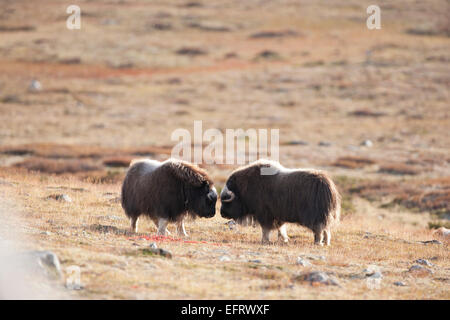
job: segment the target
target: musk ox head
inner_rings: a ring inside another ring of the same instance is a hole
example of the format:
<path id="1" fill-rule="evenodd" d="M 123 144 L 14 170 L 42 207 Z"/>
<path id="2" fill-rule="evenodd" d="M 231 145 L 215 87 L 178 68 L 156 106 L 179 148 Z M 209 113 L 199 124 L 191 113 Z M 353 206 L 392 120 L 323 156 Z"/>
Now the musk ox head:
<path id="1" fill-rule="evenodd" d="M 176 160 L 172 160 L 169 167 L 174 175 L 178 177 L 183 183 L 183 187 L 182 191 L 187 211 L 192 214 L 207 218 L 213 217 L 215 214 L 215 209 L 218 196 L 212 181 L 204 170 L 192 164 L 182 161 Z"/>
<path id="2" fill-rule="evenodd" d="M 210 218 L 215 215 L 215 211 L 217 199 L 217 192 L 215 187 L 211 187 L 206 183 L 198 188 L 194 188 L 190 190 L 191 192 L 191 197 L 186 201 L 188 201 L 187 205 L 190 212 L 194 213 L 201 217 Z M 191 201 L 191 203 L 188 202 Z"/>
<path id="3" fill-rule="evenodd" d="M 220 196 L 221 198 L 221 217 L 228 219 L 233 219 L 237 221 L 240 220 L 246 216 L 246 211 L 238 192 L 236 188 L 234 188 L 227 183 L 222 191 Z"/>

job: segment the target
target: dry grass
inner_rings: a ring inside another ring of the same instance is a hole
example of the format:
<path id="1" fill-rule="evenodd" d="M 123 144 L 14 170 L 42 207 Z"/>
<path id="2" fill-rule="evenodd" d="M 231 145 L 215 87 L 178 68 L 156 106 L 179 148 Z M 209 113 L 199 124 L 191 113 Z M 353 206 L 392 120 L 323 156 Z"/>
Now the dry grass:
<path id="1" fill-rule="evenodd" d="M 51 173 L 58 174 L 67 173 L 71 174 L 81 172 L 100 170 L 100 166 L 96 165 L 91 161 L 69 159 L 71 160 L 57 160 L 37 158 L 31 158 L 15 164 L 15 166 L 20 168 L 24 168 L 31 171 L 36 171 L 44 173 Z"/>
<path id="2" fill-rule="evenodd" d="M 287 245 L 276 243 L 266 246 L 260 245 L 260 229 L 251 227 L 229 230 L 220 216 L 209 219 L 198 219 L 186 222 L 190 241 L 175 241 L 153 238 L 156 230 L 152 223 L 145 221 L 141 224 L 139 235 L 133 235 L 128 232 L 128 222 L 119 204 L 111 200 L 118 196 L 119 184 L 92 184 L 55 176 L 44 176 L 1 170 L 0 175 L 1 181 L 13 181 L 12 185 L 0 184 L 0 191 L 24 208 L 22 214 L 16 217 L 22 224 L 21 233 L 34 241 L 22 243 L 23 248 L 43 248 L 55 251 L 61 259 L 63 269 L 73 264 L 81 266 L 84 289 L 73 293 L 74 297 L 128 299 L 142 298 L 209 299 L 294 299 L 337 298 L 352 299 L 357 298 L 368 299 L 389 298 L 414 299 L 421 298 L 450 299 L 448 288 L 448 245 L 423 245 L 419 241 L 432 239 L 433 235 L 423 226 L 427 220 L 425 216 L 410 216 L 407 212 L 388 214 L 361 200 L 356 201 L 356 212 L 346 217 L 334 234 L 332 246 L 320 248 L 312 245 L 312 232 L 291 224 L 287 229 L 292 241 Z M 339 281 L 340 287 L 328 286 L 312 287 L 308 284 L 298 280 L 298 276 L 307 270 L 320 270 L 332 274 Z M 369 264 L 377 264 L 382 270 L 384 276 L 379 289 L 370 289 L 365 280 L 357 278 Z M 417 276 L 407 272 L 414 260 L 420 258 L 432 259 L 434 274 Z M 173 259 L 144 254 L 142 250 L 152 242 L 157 242 L 158 246 L 170 251 Z M 325 256 L 325 260 L 311 260 L 313 266 L 306 268 L 296 265 L 296 259 L 300 254 Z M 72 204 L 46 198 L 58 190 L 68 194 L 73 200 Z M 404 281 L 408 286 L 404 288 L 392 285 L 396 281 Z M 219 260 L 222 255 L 230 256 L 231 261 L 223 262 Z"/>
<path id="3" fill-rule="evenodd" d="M 411 165 L 400 163 L 388 163 L 380 165 L 379 172 L 400 175 L 416 175 L 420 173 L 421 172 L 420 168 Z"/>
<path id="4" fill-rule="evenodd" d="M 342 167 L 350 169 L 355 169 L 362 168 L 368 165 L 371 165 L 376 163 L 376 161 L 368 158 L 353 156 L 348 156 L 344 157 L 340 157 L 334 162 L 331 164 L 334 166 Z"/>
<path id="5" fill-rule="evenodd" d="M 377 201 L 384 200 L 383 207 L 390 207 L 396 204 L 401 205 L 407 208 L 422 211 L 432 212 L 442 216 L 450 214 L 450 190 L 449 177 L 444 177 L 438 179 L 410 180 L 402 182 L 398 181 L 375 180 L 373 181 L 344 181 L 342 187 L 345 193 L 349 192 L 365 198 L 372 201 Z"/>

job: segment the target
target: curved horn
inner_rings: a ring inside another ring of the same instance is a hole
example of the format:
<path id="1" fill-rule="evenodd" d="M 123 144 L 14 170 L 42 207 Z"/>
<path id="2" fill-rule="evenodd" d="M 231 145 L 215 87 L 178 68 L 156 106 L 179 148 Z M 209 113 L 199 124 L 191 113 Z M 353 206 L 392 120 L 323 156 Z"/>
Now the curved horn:
<path id="1" fill-rule="evenodd" d="M 208 199 L 211 201 L 215 201 L 217 198 L 217 192 L 215 187 L 211 188 L 211 189 L 207 195 Z"/>
<path id="2" fill-rule="evenodd" d="M 221 193 L 221 202 L 231 202 L 235 198 L 235 194 L 231 191 L 229 190 L 227 186 L 225 186 Z M 226 199 L 225 197 L 226 195 Z"/>

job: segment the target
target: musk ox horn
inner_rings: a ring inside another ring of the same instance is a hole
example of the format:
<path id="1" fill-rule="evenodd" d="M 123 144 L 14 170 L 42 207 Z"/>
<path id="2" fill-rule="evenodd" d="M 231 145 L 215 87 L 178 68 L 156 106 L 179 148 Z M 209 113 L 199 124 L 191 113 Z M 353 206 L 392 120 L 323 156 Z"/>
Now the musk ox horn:
<path id="1" fill-rule="evenodd" d="M 233 192 L 229 190 L 227 186 L 225 186 L 221 193 L 221 202 L 231 202 L 235 198 L 235 194 Z"/>
<path id="2" fill-rule="evenodd" d="M 211 201 L 213 201 L 217 199 L 217 192 L 215 187 L 213 187 L 207 195 L 207 198 Z"/>

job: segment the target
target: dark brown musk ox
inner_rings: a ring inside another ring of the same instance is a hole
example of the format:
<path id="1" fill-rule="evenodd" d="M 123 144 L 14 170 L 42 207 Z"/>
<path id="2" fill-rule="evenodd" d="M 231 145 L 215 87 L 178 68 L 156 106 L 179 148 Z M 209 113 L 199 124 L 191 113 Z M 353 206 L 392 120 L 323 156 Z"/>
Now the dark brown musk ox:
<path id="1" fill-rule="evenodd" d="M 150 217 L 158 227 L 158 235 L 165 235 L 168 223 L 176 223 L 178 234 L 186 237 L 183 219 L 188 215 L 209 218 L 214 216 L 217 197 L 217 193 L 212 181 L 204 170 L 193 164 L 181 160 L 169 159 L 163 162 L 147 159 L 132 161 L 122 186 L 122 206 L 126 214 L 131 220 L 131 232 L 137 232 L 138 218 L 142 215 Z"/>
<path id="2" fill-rule="evenodd" d="M 289 169 L 285 168 L 277 162 L 266 160 L 259 160 L 234 171 L 227 180 L 226 184 L 221 193 L 221 215 L 225 218 L 241 221 L 248 217 L 252 217 L 262 226 L 262 243 L 268 243 L 271 230 L 278 229 L 278 238 L 287 243 L 289 238 L 286 233 L 285 223 L 296 223 L 313 230 L 315 244 L 322 245 L 324 240 L 326 245 L 330 245 L 332 225 L 339 221 L 340 211 L 340 196 L 334 183 L 324 172 L 310 169 Z"/>

